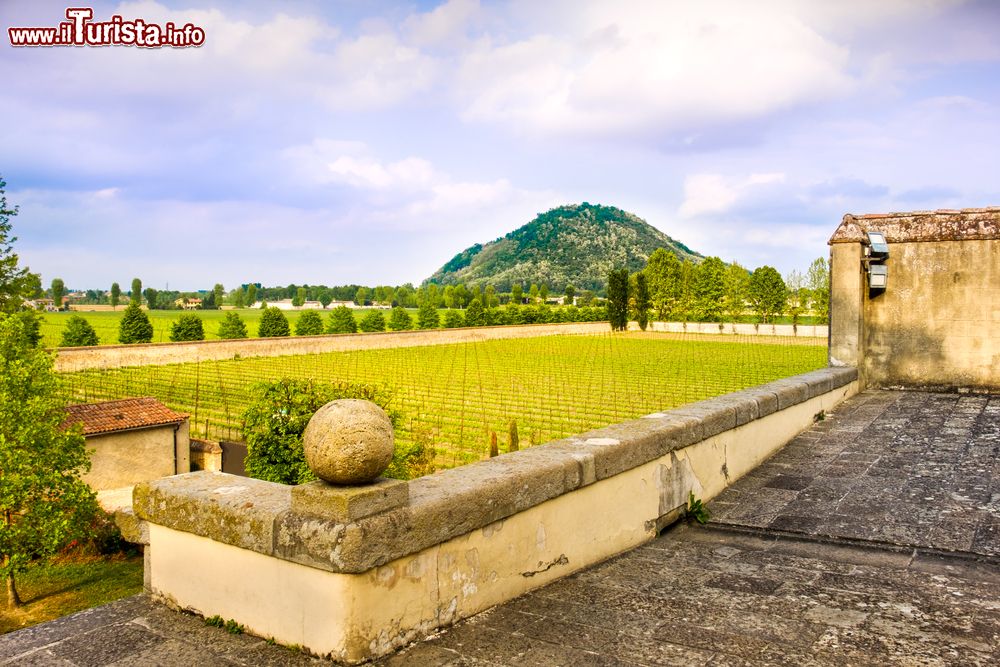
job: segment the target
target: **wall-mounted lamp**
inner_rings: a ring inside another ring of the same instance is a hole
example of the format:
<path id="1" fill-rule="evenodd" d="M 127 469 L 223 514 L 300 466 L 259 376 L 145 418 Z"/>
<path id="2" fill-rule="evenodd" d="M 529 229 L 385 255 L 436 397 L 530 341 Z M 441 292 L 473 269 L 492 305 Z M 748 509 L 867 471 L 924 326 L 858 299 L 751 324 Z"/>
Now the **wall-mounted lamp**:
<path id="1" fill-rule="evenodd" d="M 876 296 L 886 290 L 888 273 L 885 263 L 889 256 L 889 248 L 883 233 L 876 231 L 868 231 L 867 236 L 867 242 L 864 249 L 865 256 L 862 261 L 867 271 L 869 292 L 869 296 Z"/>

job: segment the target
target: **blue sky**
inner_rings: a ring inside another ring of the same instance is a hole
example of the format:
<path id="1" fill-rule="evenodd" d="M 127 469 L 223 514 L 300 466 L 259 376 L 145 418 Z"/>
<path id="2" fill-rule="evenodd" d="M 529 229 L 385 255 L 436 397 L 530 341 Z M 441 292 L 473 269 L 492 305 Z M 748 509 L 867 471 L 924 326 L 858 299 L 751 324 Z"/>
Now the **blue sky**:
<path id="1" fill-rule="evenodd" d="M 1000 193 L 1000 2 L 931 1 L 799 1 L 519 2 L 204 2 L 95 2 L 97 21 L 115 14 L 156 22 L 195 23 L 207 31 L 200 49 L 11 48 L 5 34 L 0 42 L 3 121 L 0 125 L 0 172 L 7 181 L 7 200 L 22 207 L 14 222 L 21 259 L 48 282 L 61 276 L 70 287 L 105 287 L 140 275 L 148 286 L 194 289 L 253 281 L 268 284 L 417 283 L 469 244 L 495 239 L 558 204 L 586 201 L 623 207 L 698 251 L 751 267 L 769 263 L 785 274 L 828 252 L 825 243 L 843 214 L 998 205 Z M 42 0 L 0 0 L 1 26 L 56 26 L 67 6 Z"/>

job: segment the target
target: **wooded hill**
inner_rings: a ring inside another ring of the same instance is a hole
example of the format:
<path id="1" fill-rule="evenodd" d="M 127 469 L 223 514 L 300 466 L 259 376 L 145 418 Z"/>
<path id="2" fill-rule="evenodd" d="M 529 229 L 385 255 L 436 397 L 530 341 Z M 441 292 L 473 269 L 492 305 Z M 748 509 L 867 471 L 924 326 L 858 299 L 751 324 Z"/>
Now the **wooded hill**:
<path id="1" fill-rule="evenodd" d="M 510 291 L 512 283 L 547 285 L 560 292 L 568 282 L 580 290 L 603 290 L 610 269 L 625 267 L 630 272 L 641 270 L 652 252 L 662 247 L 682 260 L 702 261 L 701 255 L 655 228 L 639 217 L 615 207 L 585 203 L 561 206 L 539 215 L 529 223 L 490 243 L 474 245 L 459 253 L 425 281 L 440 284 L 492 284 L 500 292 Z"/>

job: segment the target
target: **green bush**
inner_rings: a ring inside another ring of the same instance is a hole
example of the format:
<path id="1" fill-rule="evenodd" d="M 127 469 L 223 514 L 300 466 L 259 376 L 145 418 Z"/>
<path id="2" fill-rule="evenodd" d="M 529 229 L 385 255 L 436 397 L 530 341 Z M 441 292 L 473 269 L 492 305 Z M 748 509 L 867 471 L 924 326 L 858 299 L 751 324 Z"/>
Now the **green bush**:
<path id="1" fill-rule="evenodd" d="M 386 322 L 382 313 L 378 311 L 371 311 L 362 318 L 359 325 L 360 330 L 364 332 L 382 332 L 386 330 Z"/>
<path id="2" fill-rule="evenodd" d="M 268 307 L 264 311 L 259 322 L 258 329 L 258 337 L 285 337 L 290 335 L 290 328 L 289 323 L 286 317 L 280 309 L 276 307 Z"/>
<path id="3" fill-rule="evenodd" d="M 388 326 L 391 331 L 398 331 L 409 330 L 413 328 L 413 323 L 412 318 L 406 310 L 400 306 L 396 306 L 392 311 L 389 319 Z"/>
<path id="4" fill-rule="evenodd" d="M 245 324 L 237 313 L 229 310 L 226 314 L 218 329 L 217 336 L 222 339 L 245 339 L 248 335 L 247 329 Z"/>
<path id="5" fill-rule="evenodd" d="M 171 325 L 170 340 L 174 342 L 189 341 L 200 341 L 205 339 L 203 323 L 200 317 L 189 313 L 183 314 Z"/>
<path id="6" fill-rule="evenodd" d="M 432 303 L 426 302 L 419 308 L 418 315 L 418 329 L 434 329 L 439 328 L 441 324 L 440 317 L 438 310 Z"/>
<path id="7" fill-rule="evenodd" d="M 461 311 L 448 309 L 445 313 L 444 318 L 444 328 L 459 328 L 464 326 L 464 318 Z"/>
<path id="8" fill-rule="evenodd" d="M 142 310 L 137 302 L 132 300 L 123 312 L 123 316 L 119 323 L 118 341 L 123 344 L 146 343 L 151 342 L 153 335 L 153 327 L 146 313 Z"/>
<path id="9" fill-rule="evenodd" d="M 311 417 L 320 407 L 333 400 L 344 398 L 355 398 L 369 400 L 384 408 L 394 422 L 399 418 L 387 408 L 392 396 L 387 390 L 375 385 L 345 383 L 331 384 L 306 380 L 285 378 L 271 382 L 258 383 L 251 388 L 251 401 L 243 416 L 243 433 L 247 448 L 247 455 L 244 463 L 247 474 L 251 477 L 286 484 L 299 484 L 316 479 L 305 461 L 302 444 L 302 436 Z"/>
<path id="10" fill-rule="evenodd" d="M 358 329 L 357 322 L 351 309 L 346 306 L 340 306 L 332 310 L 327 328 L 327 333 L 356 333 Z"/>
<path id="11" fill-rule="evenodd" d="M 323 333 L 323 324 L 321 316 L 314 310 L 306 310 L 301 313 L 295 327 L 295 332 L 296 336 L 304 336 L 319 335 Z"/>
<path id="12" fill-rule="evenodd" d="M 483 326 L 485 323 L 485 317 L 483 308 L 479 298 L 474 298 L 469 304 L 465 313 L 465 324 L 470 327 L 475 326 Z"/>
<path id="13" fill-rule="evenodd" d="M 99 344 L 98 337 L 94 329 L 87 320 L 78 315 L 73 315 L 67 320 L 66 327 L 62 334 L 62 338 L 59 347 L 67 347 L 94 346 Z"/>

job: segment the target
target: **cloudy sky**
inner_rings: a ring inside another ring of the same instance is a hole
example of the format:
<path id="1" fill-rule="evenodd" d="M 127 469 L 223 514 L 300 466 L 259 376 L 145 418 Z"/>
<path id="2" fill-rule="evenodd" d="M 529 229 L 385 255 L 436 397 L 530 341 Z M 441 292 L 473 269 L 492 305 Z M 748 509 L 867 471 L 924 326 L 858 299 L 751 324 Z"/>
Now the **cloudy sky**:
<path id="1" fill-rule="evenodd" d="M 95 2 L 95 17 L 198 24 L 207 34 L 202 48 L 149 50 L 130 47 L 11 48 L 5 30 L 11 26 L 56 26 L 68 5 L 44 0 L 0 0 L 1 173 L 7 181 L 7 199 L 22 209 L 14 221 L 21 258 L 47 282 L 61 276 L 71 288 L 102 287 L 140 275 L 148 286 L 193 289 L 253 281 L 267 284 L 416 283 L 471 243 L 495 239 L 558 204 L 585 201 L 623 207 L 698 251 L 753 267 L 770 263 L 785 274 L 828 252 L 825 243 L 843 214 L 998 205 L 1000 197 L 1000 3 L 929 0 L 622 1 L 392 2 L 357 0 Z"/>

